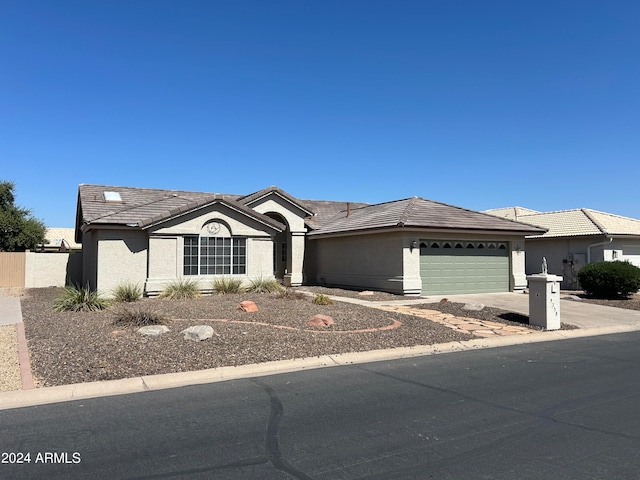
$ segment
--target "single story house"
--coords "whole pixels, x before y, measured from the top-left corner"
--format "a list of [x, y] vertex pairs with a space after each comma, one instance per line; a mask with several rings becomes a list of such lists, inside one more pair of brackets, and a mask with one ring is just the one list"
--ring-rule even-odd
[[640, 220], [584, 208], [549, 212], [540, 212], [520, 207], [500, 208], [484, 212], [504, 218], [515, 220], [544, 228], [546, 233], [529, 235], [525, 238], [526, 264], [526, 274], [539, 273], [543, 255], [546, 258], [549, 272], [563, 276], [562, 288], [571, 289], [579, 288], [577, 273], [585, 264], [602, 261], [626, 260], [640, 267]]
[[75, 232], [76, 240], [83, 245], [83, 283], [106, 293], [125, 280], [142, 284], [147, 295], [157, 295], [167, 284], [179, 278], [190, 278], [199, 282], [203, 290], [211, 289], [212, 279], [223, 275], [249, 280], [257, 278], [280, 278], [286, 285], [319, 284], [386, 291], [406, 295], [446, 294], [521, 290], [526, 287], [524, 249], [524, 236], [541, 235], [545, 229], [520, 222], [416, 197], [374, 205], [297, 199], [274, 186], [248, 195], [238, 195], [81, 184], [79, 188]]

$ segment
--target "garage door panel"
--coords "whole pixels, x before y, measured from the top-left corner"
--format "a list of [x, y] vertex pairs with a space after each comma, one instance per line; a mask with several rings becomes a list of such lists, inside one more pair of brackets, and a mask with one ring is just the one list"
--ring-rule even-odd
[[423, 294], [447, 294], [492, 292], [509, 291], [509, 260], [507, 250], [469, 249], [421, 248], [421, 262], [420, 269], [423, 285]]

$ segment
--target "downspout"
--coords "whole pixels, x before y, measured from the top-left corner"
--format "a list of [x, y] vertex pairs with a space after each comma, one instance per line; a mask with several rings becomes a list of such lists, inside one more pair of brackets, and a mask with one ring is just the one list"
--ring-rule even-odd
[[608, 241], [605, 241], [592, 244], [587, 246], [587, 264], [591, 264], [591, 249], [594, 247], [598, 246], [602, 246], [610, 244], [613, 240], [613, 237], [611, 236], [606, 232], [604, 232], [605, 234], [605, 238], [608, 238]]

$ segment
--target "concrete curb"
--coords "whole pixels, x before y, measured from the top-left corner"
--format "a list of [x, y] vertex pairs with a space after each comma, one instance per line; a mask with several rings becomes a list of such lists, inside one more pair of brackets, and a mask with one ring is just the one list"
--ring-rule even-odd
[[16, 328], [18, 347], [18, 355], [20, 371], [22, 386], [22, 390], [28, 390], [35, 389], [35, 385], [32, 374], [26, 337], [24, 327], [24, 323], [21, 322], [16, 324]]
[[203, 384], [322, 368], [393, 360], [421, 356], [517, 345], [636, 331], [640, 328], [632, 325], [619, 325], [615, 326], [570, 330], [561, 330], [520, 335], [477, 339], [461, 342], [350, 353], [291, 360], [286, 360], [233, 367], [224, 367], [190, 372], [154, 375], [115, 380], [76, 384], [0, 393], [0, 410], [108, 396], [138, 393]]

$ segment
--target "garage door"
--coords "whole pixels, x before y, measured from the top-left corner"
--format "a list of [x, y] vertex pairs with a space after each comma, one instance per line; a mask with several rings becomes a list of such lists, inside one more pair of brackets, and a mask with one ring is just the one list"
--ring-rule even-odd
[[509, 263], [508, 246], [506, 242], [482, 242], [433, 240], [435, 241], [421, 241], [420, 255], [422, 287], [422, 295], [437, 294], [449, 294], [503, 292], [509, 291]]
[[640, 246], [632, 245], [623, 245], [623, 249], [622, 256], [621, 260], [628, 261], [633, 264], [640, 267]]

